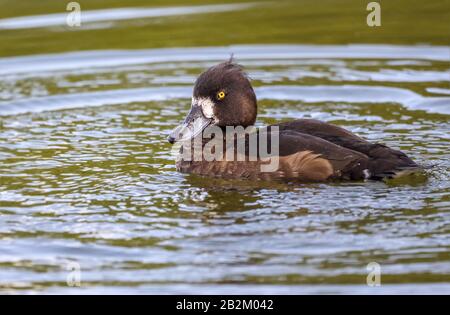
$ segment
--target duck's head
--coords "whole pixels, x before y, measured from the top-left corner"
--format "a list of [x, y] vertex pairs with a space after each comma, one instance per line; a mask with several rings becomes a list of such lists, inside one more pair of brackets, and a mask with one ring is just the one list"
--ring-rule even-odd
[[201, 74], [196, 81], [194, 88], [191, 107], [190, 111], [182, 124], [173, 130], [167, 139], [170, 143], [192, 139], [201, 133], [208, 126], [213, 125], [221, 127], [232, 126], [241, 126], [246, 127], [254, 124], [257, 112], [257, 103], [255, 94], [248, 77], [243, 71], [241, 66], [237, 65], [231, 60], [212, 67]]

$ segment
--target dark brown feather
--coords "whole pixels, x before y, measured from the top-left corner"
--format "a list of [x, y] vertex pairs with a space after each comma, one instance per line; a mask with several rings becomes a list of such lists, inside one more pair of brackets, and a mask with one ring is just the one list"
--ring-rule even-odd
[[401, 151], [390, 148], [382, 144], [376, 143], [372, 143], [338, 126], [333, 125], [320, 121], [312, 119], [299, 119], [293, 121], [277, 124], [282, 131], [294, 131], [310, 135], [315, 137], [320, 138], [337, 145], [363, 154], [369, 158], [367, 167], [371, 178], [378, 179], [391, 176], [398, 171], [402, 171], [411, 168], [419, 168], [419, 166]]

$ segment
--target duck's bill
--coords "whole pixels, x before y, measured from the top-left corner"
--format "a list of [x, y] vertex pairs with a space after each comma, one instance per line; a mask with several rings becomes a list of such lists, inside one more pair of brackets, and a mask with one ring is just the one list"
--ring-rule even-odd
[[170, 134], [167, 139], [171, 144], [176, 142], [180, 142], [190, 140], [201, 134], [206, 127], [211, 124], [212, 120], [205, 117], [202, 112], [201, 107], [195, 105], [191, 110], [183, 123], [174, 129]]

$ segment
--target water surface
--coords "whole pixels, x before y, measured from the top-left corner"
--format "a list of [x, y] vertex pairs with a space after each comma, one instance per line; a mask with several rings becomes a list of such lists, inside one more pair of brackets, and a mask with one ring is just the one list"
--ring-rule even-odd
[[[247, 45], [132, 49], [103, 49], [94, 45], [87, 51], [58, 46], [59, 51], [49, 55], [47, 49], [23, 57], [23, 43], [2, 53], [5, 57], [0, 59], [0, 293], [261, 293], [265, 294], [314, 293], [450, 293], [450, 128], [449, 47], [437, 42], [416, 44], [316, 44], [266, 45], [262, 39], [257, 45]], [[189, 107], [192, 84], [202, 70], [229, 57], [232, 51], [251, 77], [259, 100], [258, 126], [290, 119], [310, 117], [340, 125], [366, 138], [403, 150], [419, 163], [430, 167], [424, 174], [387, 182], [348, 182], [299, 184], [210, 179], [176, 172], [171, 147], [165, 140], [167, 133], [181, 121]], [[373, 288], [366, 285], [367, 265], [372, 262], [380, 263], [382, 286]], [[73, 262], [81, 266], [81, 287], [68, 287], [66, 280]], [[118, 23], [115, 27], [133, 32], [133, 27]], [[29, 35], [37, 50], [40, 38]], [[291, 29], [292, 42], [298, 33]]]

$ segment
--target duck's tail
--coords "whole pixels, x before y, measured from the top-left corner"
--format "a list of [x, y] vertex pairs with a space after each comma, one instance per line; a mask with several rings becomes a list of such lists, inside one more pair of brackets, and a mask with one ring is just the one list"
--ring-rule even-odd
[[398, 166], [394, 168], [387, 169], [381, 170], [375, 171], [377, 170], [373, 170], [373, 173], [370, 174], [370, 179], [377, 180], [398, 179], [396, 178], [404, 177], [421, 173], [428, 167], [426, 167], [418, 165], [408, 165], [406, 166]]
[[420, 165], [419, 165], [401, 151], [388, 147], [382, 144], [369, 144], [365, 142], [361, 144], [362, 148], [358, 151], [362, 152], [368, 156], [367, 164], [368, 168], [365, 172], [365, 178], [376, 180], [392, 179], [401, 177], [421, 172], [426, 168]]

